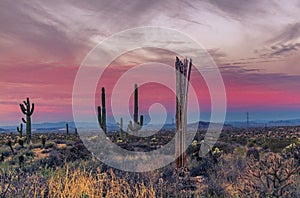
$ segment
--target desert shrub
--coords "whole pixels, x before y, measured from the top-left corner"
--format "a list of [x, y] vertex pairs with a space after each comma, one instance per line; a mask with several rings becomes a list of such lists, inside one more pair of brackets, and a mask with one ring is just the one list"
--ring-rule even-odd
[[209, 151], [207, 155], [203, 157], [196, 156], [191, 157], [190, 160], [188, 167], [190, 171], [190, 173], [192, 177], [201, 175], [202, 176], [209, 177], [209, 173], [214, 171], [214, 169], [222, 159], [221, 157], [223, 153], [218, 147], [214, 147], [212, 151]]
[[48, 142], [50, 143], [46, 143], [44, 147], [44, 149], [55, 148], [56, 148], [56, 144], [52, 142]]
[[49, 157], [42, 159], [38, 162], [42, 165], [48, 164], [47, 165], [48, 167], [53, 168], [60, 167], [64, 165], [64, 156], [62, 154], [55, 150], [52, 150], [49, 155]]
[[282, 152], [284, 157], [287, 158], [294, 158], [296, 161], [299, 167], [300, 165], [300, 143], [293, 143], [284, 148]]
[[300, 195], [294, 193], [297, 193], [296, 189], [295, 182], [299, 176], [300, 167], [296, 164], [294, 158], [290, 158], [286, 159], [279, 154], [272, 153], [268, 153], [259, 161], [251, 159], [247, 164], [247, 167], [241, 177], [239, 181], [242, 185], [238, 189], [241, 195], [265, 197], [299, 197]]
[[26, 156], [30, 157], [34, 157], [35, 154], [34, 153], [32, 150], [27, 150], [25, 153]]
[[293, 141], [288, 139], [280, 138], [269, 138], [268, 142], [267, 145], [268, 143], [268, 148], [269, 148], [271, 152], [278, 153], [279, 153], [286, 147], [292, 143], [293, 143]]
[[225, 142], [218, 142], [215, 144], [215, 148], [216, 147], [223, 151], [223, 153], [230, 154], [228, 153], [233, 153], [235, 148], [233, 145], [234, 144], [229, 144]]
[[58, 139], [54, 141], [57, 143], [55, 144], [65, 144], [66, 142], [66, 140], [62, 139]]
[[17, 140], [19, 145], [23, 148], [24, 147], [25, 137], [18, 137]]
[[4, 150], [6, 151], [2, 151], [2, 153], [1, 153], [4, 158], [10, 156], [10, 151]]
[[46, 181], [43, 177], [39, 177], [35, 174], [32, 174], [28, 172], [24, 172], [23, 170], [19, 169], [13, 170], [15, 169], [5, 169], [7, 170], [0, 169], [0, 196], [3, 197], [46, 197], [46, 191], [45, 187], [46, 185]]
[[251, 149], [248, 149], [246, 156], [248, 158], [252, 158], [256, 160], [259, 160], [260, 159], [260, 155], [258, 149], [254, 148], [249, 148]]
[[251, 148], [252, 147], [256, 146], [257, 142], [257, 140], [255, 139], [251, 139], [248, 141], [248, 145], [247, 146]]
[[93, 157], [92, 156], [89, 150], [87, 150], [87, 149], [81, 141], [77, 141], [72, 147], [66, 147], [61, 149], [57, 149], [60, 154], [61, 152], [61, 154], [67, 162], [70, 162], [75, 161], [80, 159], [81, 160], [89, 160]]
[[248, 141], [247, 137], [232, 137], [230, 141], [232, 143], [237, 143], [243, 146], [245, 146], [248, 142]]

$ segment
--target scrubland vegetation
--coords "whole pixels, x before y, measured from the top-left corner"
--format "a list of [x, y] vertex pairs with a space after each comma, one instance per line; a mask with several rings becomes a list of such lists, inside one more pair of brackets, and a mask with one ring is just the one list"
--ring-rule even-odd
[[[175, 162], [154, 172], [136, 173], [126, 172], [109, 167], [96, 159], [85, 147], [78, 136], [73, 133], [68, 134], [56, 133], [32, 134], [29, 145], [16, 133], [0, 135], [0, 197], [300, 197], [300, 127], [274, 127], [274, 128], [224, 129], [217, 143], [205, 157], [199, 158], [198, 152], [205, 134], [205, 130], [199, 130], [192, 144], [187, 148], [187, 167], [176, 169]], [[116, 144], [126, 149], [132, 150], [149, 151], [167, 143], [175, 134], [171, 131], [163, 131], [144, 141], [132, 138], [128, 136], [120, 141], [119, 133], [106, 133]]]

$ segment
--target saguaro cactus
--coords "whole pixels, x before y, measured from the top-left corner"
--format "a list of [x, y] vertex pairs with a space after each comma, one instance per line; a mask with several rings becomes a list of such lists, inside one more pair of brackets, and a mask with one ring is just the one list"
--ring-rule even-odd
[[138, 87], [136, 83], [134, 86], [135, 90], [134, 93], [134, 97], [134, 124], [130, 121], [128, 126], [129, 130], [133, 131], [137, 131], [141, 129], [143, 125], [143, 115], [140, 115], [140, 122], [138, 122]]
[[118, 122], [120, 128], [120, 132], [119, 135], [121, 139], [123, 135], [123, 119], [121, 116], [120, 120], [119, 124]]
[[20, 136], [20, 138], [22, 138], [23, 132], [23, 125], [24, 124], [20, 123], [20, 127], [21, 128], [17, 127], [17, 131], [19, 132]]
[[66, 125], [66, 135], [69, 135], [69, 126], [67, 122]]
[[101, 128], [103, 129], [104, 133], [108, 132], [105, 130], [107, 130], [106, 125], [106, 112], [105, 97], [105, 89], [106, 88], [102, 87], [102, 109], [101, 106], [98, 106], [98, 122]]
[[175, 156], [177, 157], [176, 162], [176, 167], [179, 168], [184, 167], [186, 164], [186, 152], [185, 154], [186, 147], [185, 143], [187, 126], [187, 104], [188, 92], [190, 77], [191, 72], [192, 60], [189, 61], [186, 59], [183, 60], [185, 61], [181, 62], [177, 56], [175, 65], [176, 69], [176, 125], [175, 148]]
[[25, 124], [26, 122], [26, 143], [29, 144], [31, 139], [31, 117], [34, 111], [34, 104], [33, 102], [31, 107], [29, 98], [27, 98], [26, 101], [23, 101], [24, 104], [20, 104], [21, 111], [26, 115], [26, 121], [23, 117], [22, 120]]

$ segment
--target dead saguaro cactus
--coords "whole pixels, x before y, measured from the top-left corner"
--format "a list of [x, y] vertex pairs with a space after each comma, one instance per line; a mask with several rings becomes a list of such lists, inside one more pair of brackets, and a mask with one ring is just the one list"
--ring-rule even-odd
[[26, 121], [23, 117], [22, 120], [25, 124], [26, 122], [26, 143], [29, 144], [31, 140], [31, 117], [34, 111], [34, 103], [30, 104], [30, 101], [28, 97], [27, 97], [26, 101], [23, 101], [24, 104], [20, 104], [20, 107], [22, 112], [26, 117]]
[[133, 124], [131, 120], [128, 125], [128, 129], [135, 132], [140, 130], [142, 128], [143, 124], [143, 115], [140, 115], [140, 120], [138, 123], [138, 87], [136, 83], [134, 86], [135, 90], [134, 91], [134, 112], [133, 116], [134, 118], [134, 122]]
[[175, 65], [176, 71], [176, 124], [175, 147], [175, 156], [177, 157], [176, 162], [176, 168], [180, 168], [185, 167], [186, 163], [186, 152], [185, 154], [186, 146], [185, 141], [186, 137], [187, 123], [187, 110], [188, 92], [190, 77], [192, 64], [192, 60], [189, 61], [186, 59], [183, 60], [185, 61], [181, 62], [177, 56], [176, 59]]
[[106, 110], [105, 95], [105, 89], [106, 88], [102, 87], [102, 97], [101, 95], [102, 103], [102, 109], [101, 106], [98, 106], [98, 122], [100, 126], [104, 132], [105, 133], [107, 132], [106, 119]]

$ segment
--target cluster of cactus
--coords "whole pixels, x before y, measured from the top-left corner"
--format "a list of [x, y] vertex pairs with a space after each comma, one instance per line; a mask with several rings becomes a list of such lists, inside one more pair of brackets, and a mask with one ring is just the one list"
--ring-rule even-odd
[[31, 140], [31, 117], [34, 111], [34, 103], [30, 104], [30, 101], [28, 97], [25, 102], [24, 100], [23, 103], [25, 104], [20, 104], [20, 107], [22, 112], [26, 117], [26, 121], [23, 117], [22, 120], [26, 125], [26, 143], [29, 144]]
[[134, 122], [133, 124], [131, 120], [128, 125], [128, 129], [132, 131], [138, 131], [142, 128], [143, 124], [143, 115], [140, 115], [140, 120], [138, 123], [138, 87], [136, 83], [134, 86], [135, 90], [134, 91], [134, 112], [133, 116], [134, 118]]
[[[134, 86], [135, 90], [134, 91], [134, 112], [133, 116], [134, 118], [134, 122], [130, 121], [128, 125], [128, 129], [132, 131], [138, 131], [142, 128], [143, 124], [143, 115], [140, 116], [140, 121], [138, 121], [138, 116], [139, 118], [138, 111], [138, 87], [136, 83]], [[97, 119], [98, 117], [98, 122], [104, 133], [108, 132], [107, 131], [106, 118], [106, 105], [105, 100], [106, 98], [105, 93], [105, 89], [106, 88], [102, 87], [102, 92], [101, 97], [102, 101], [102, 106], [98, 106], [97, 110], [98, 114]], [[118, 123], [120, 127], [120, 138], [122, 138], [124, 130], [123, 129], [123, 118], [120, 118], [120, 123]]]
[[98, 106], [98, 122], [104, 133], [106, 133], [107, 128], [106, 127], [106, 112], [105, 97], [105, 89], [106, 88], [102, 87], [102, 109], [101, 106]]

